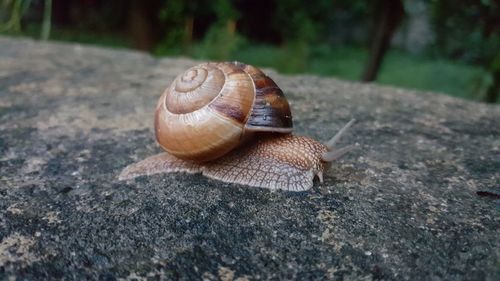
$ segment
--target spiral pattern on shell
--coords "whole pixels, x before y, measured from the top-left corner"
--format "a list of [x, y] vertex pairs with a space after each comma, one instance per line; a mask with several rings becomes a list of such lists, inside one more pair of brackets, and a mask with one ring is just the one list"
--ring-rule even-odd
[[191, 68], [177, 77], [160, 98], [155, 111], [155, 127], [156, 139], [163, 149], [175, 156], [184, 159], [203, 162], [215, 159], [225, 154], [233, 149], [255, 132], [267, 132], [288, 133], [292, 132], [292, 119], [289, 105], [282, 92], [273, 80], [268, 77], [260, 70], [252, 66], [236, 62], [228, 63], [205, 63]]

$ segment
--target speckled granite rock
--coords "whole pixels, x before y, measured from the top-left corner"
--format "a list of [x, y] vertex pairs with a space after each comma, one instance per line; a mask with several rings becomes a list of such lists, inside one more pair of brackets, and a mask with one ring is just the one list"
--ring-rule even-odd
[[170, 279], [247, 280], [257, 279], [422, 280], [500, 280], [500, 222], [500, 107], [464, 101], [441, 95], [307, 76], [288, 77], [270, 73], [290, 98], [297, 133], [325, 140], [352, 117], [360, 120], [342, 143], [359, 143], [359, 148], [334, 166], [325, 178], [326, 183], [304, 193], [277, 192], [221, 183], [196, 175], [175, 174], [140, 177], [133, 181], [119, 182], [115, 177], [125, 165], [160, 151], [152, 136], [152, 111], [162, 90], [176, 75], [196, 62], [185, 59], [155, 59], [143, 53], [52, 43], [39, 43], [28, 40], [0, 38], [0, 280], [15, 276], [21, 279], [103, 279], [153, 277]]

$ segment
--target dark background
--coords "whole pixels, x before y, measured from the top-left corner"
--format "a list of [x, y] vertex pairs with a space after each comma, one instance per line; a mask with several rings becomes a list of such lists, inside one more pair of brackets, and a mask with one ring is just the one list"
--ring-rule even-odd
[[134, 48], [150, 52], [157, 56], [185, 56], [205, 60], [238, 60], [263, 67], [272, 67], [284, 73], [309, 73], [353, 80], [370, 81], [415, 89], [436, 91], [479, 101], [496, 102], [500, 99], [500, 0], [416, 0], [412, 1], [390, 0], [362, 1], [352, 0], [238, 0], [192, 1], [172, 0], [168, 1], [154, 0], [145, 1], [131, 0], [0, 0], [0, 34], [15, 36], [29, 36], [42, 39], [71, 41], [115, 47]]

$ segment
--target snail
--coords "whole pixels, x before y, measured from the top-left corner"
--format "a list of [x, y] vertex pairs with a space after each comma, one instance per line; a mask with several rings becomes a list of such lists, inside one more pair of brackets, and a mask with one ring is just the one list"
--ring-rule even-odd
[[143, 175], [176, 172], [199, 173], [211, 178], [225, 182], [265, 188], [295, 191], [304, 191], [312, 188], [315, 176], [323, 183], [323, 174], [332, 162], [351, 150], [353, 146], [336, 149], [334, 147], [339, 139], [355, 121], [350, 121], [332, 138], [324, 144], [311, 138], [292, 134], [292, 118], [289, 104], [281, 90], [274, 81], [256, 67], [238, 62], [224, 62], [222, 63], [204, 63], [189, 69], [177, 77], [160, 98], [156, 106], [154, 123], [157, 142], [166, 152], [149, 157], [137, 163], [128, 166], [119, 174], [119, 180], [127, 180]]

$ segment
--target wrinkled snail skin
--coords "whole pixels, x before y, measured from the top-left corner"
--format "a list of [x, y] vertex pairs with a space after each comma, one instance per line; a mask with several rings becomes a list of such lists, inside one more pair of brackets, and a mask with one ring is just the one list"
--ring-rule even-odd
[[337, 142], [353, 124], [354, 120], [349, 121], [334, 137], [324, 144], [308, 137], [292, 135], [292, 122], [290, 108], [282, 92], [272, 80], [255, 67], [236, 62], [230, 63], [206, 63], [194, 67], [177, 77], [172, 84], [162, 95], [155, 110], [155, 131], [157, 141], [166, 152], [158, 154], [126, 167], [119, 176], [120, 180], [132, 179], [139, 176], [174, 172], [201, 173], [207, 177], [226, 182], [279, 190], [304, 191], [312, 188], [315, 176], [323, 183], [323, 175], [332, 163], [354, 147], [350, 146], [339, 149], [335, 148]]

